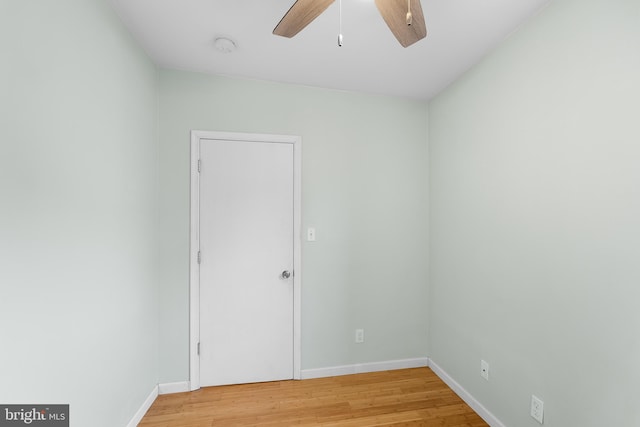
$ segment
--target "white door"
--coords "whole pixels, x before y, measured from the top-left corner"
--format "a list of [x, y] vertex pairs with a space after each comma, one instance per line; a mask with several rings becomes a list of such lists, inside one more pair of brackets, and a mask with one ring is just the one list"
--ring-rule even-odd
[[284, 143], [211, 140], [202, 139], [200, 143], [200, 249], [201, 253], [200, 276], [200, 385], [205, 386], [293, 379], [294, 339], [293, 247], [294, 233], [294, 163], [293, 145]]

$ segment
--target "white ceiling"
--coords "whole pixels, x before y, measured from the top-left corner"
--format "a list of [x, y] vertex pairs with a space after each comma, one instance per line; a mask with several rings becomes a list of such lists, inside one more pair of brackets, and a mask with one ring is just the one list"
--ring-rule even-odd
[[[342, 0], [344, 45], [338, 48], [339, 1], [335, 3], [292, 40], [271, 34], [273, 29], [295, 0], [109, 0], [123, 21], [153, 60], [161, 67], [337, 89], [424, 99], [430, 99], [467, 70], [514, 30], [552, 0], [421, 0], [428, 32], [428, 37], [404, 49], [395, 39], [379, 14], [373, 0]], [[221, 35], [234, 39], [238, 47], [234, 53], [221, 53], [214, 48], [213, 40]]]

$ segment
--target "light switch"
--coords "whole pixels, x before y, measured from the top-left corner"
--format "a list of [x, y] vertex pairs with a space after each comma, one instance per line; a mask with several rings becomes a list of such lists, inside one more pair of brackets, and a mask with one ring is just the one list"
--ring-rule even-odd
[[316, 239], [316, 235], [315, 228], [310, 227], [310, 228], [307, 229], [307, 241], [315, 241]]

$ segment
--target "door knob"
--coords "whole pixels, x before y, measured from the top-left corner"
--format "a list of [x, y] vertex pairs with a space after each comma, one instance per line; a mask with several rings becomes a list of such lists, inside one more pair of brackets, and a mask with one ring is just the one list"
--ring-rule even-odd
[[288, 270], [284, 270], [281, 274], [281, 278], [283, 279], [287, 279], [290, 278], [291, 274]]

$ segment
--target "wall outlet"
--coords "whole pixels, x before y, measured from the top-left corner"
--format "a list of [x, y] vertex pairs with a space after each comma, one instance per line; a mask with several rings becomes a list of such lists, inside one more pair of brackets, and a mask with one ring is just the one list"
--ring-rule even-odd
[[537, 421], [541, 424], [543, 424], [544, 402], [533, 394], [531, 397], [531, 411], [530, 415]]
[[481, 360], [481, 370], [480, 374], [482, 377], [483, 378], [488, 381], [489, 379], [489, 364], [485, 360]]
[[363, 343], [364, 341], [364, 329], [356, 329], [355, 332], [355, 342], [358, 343]]

